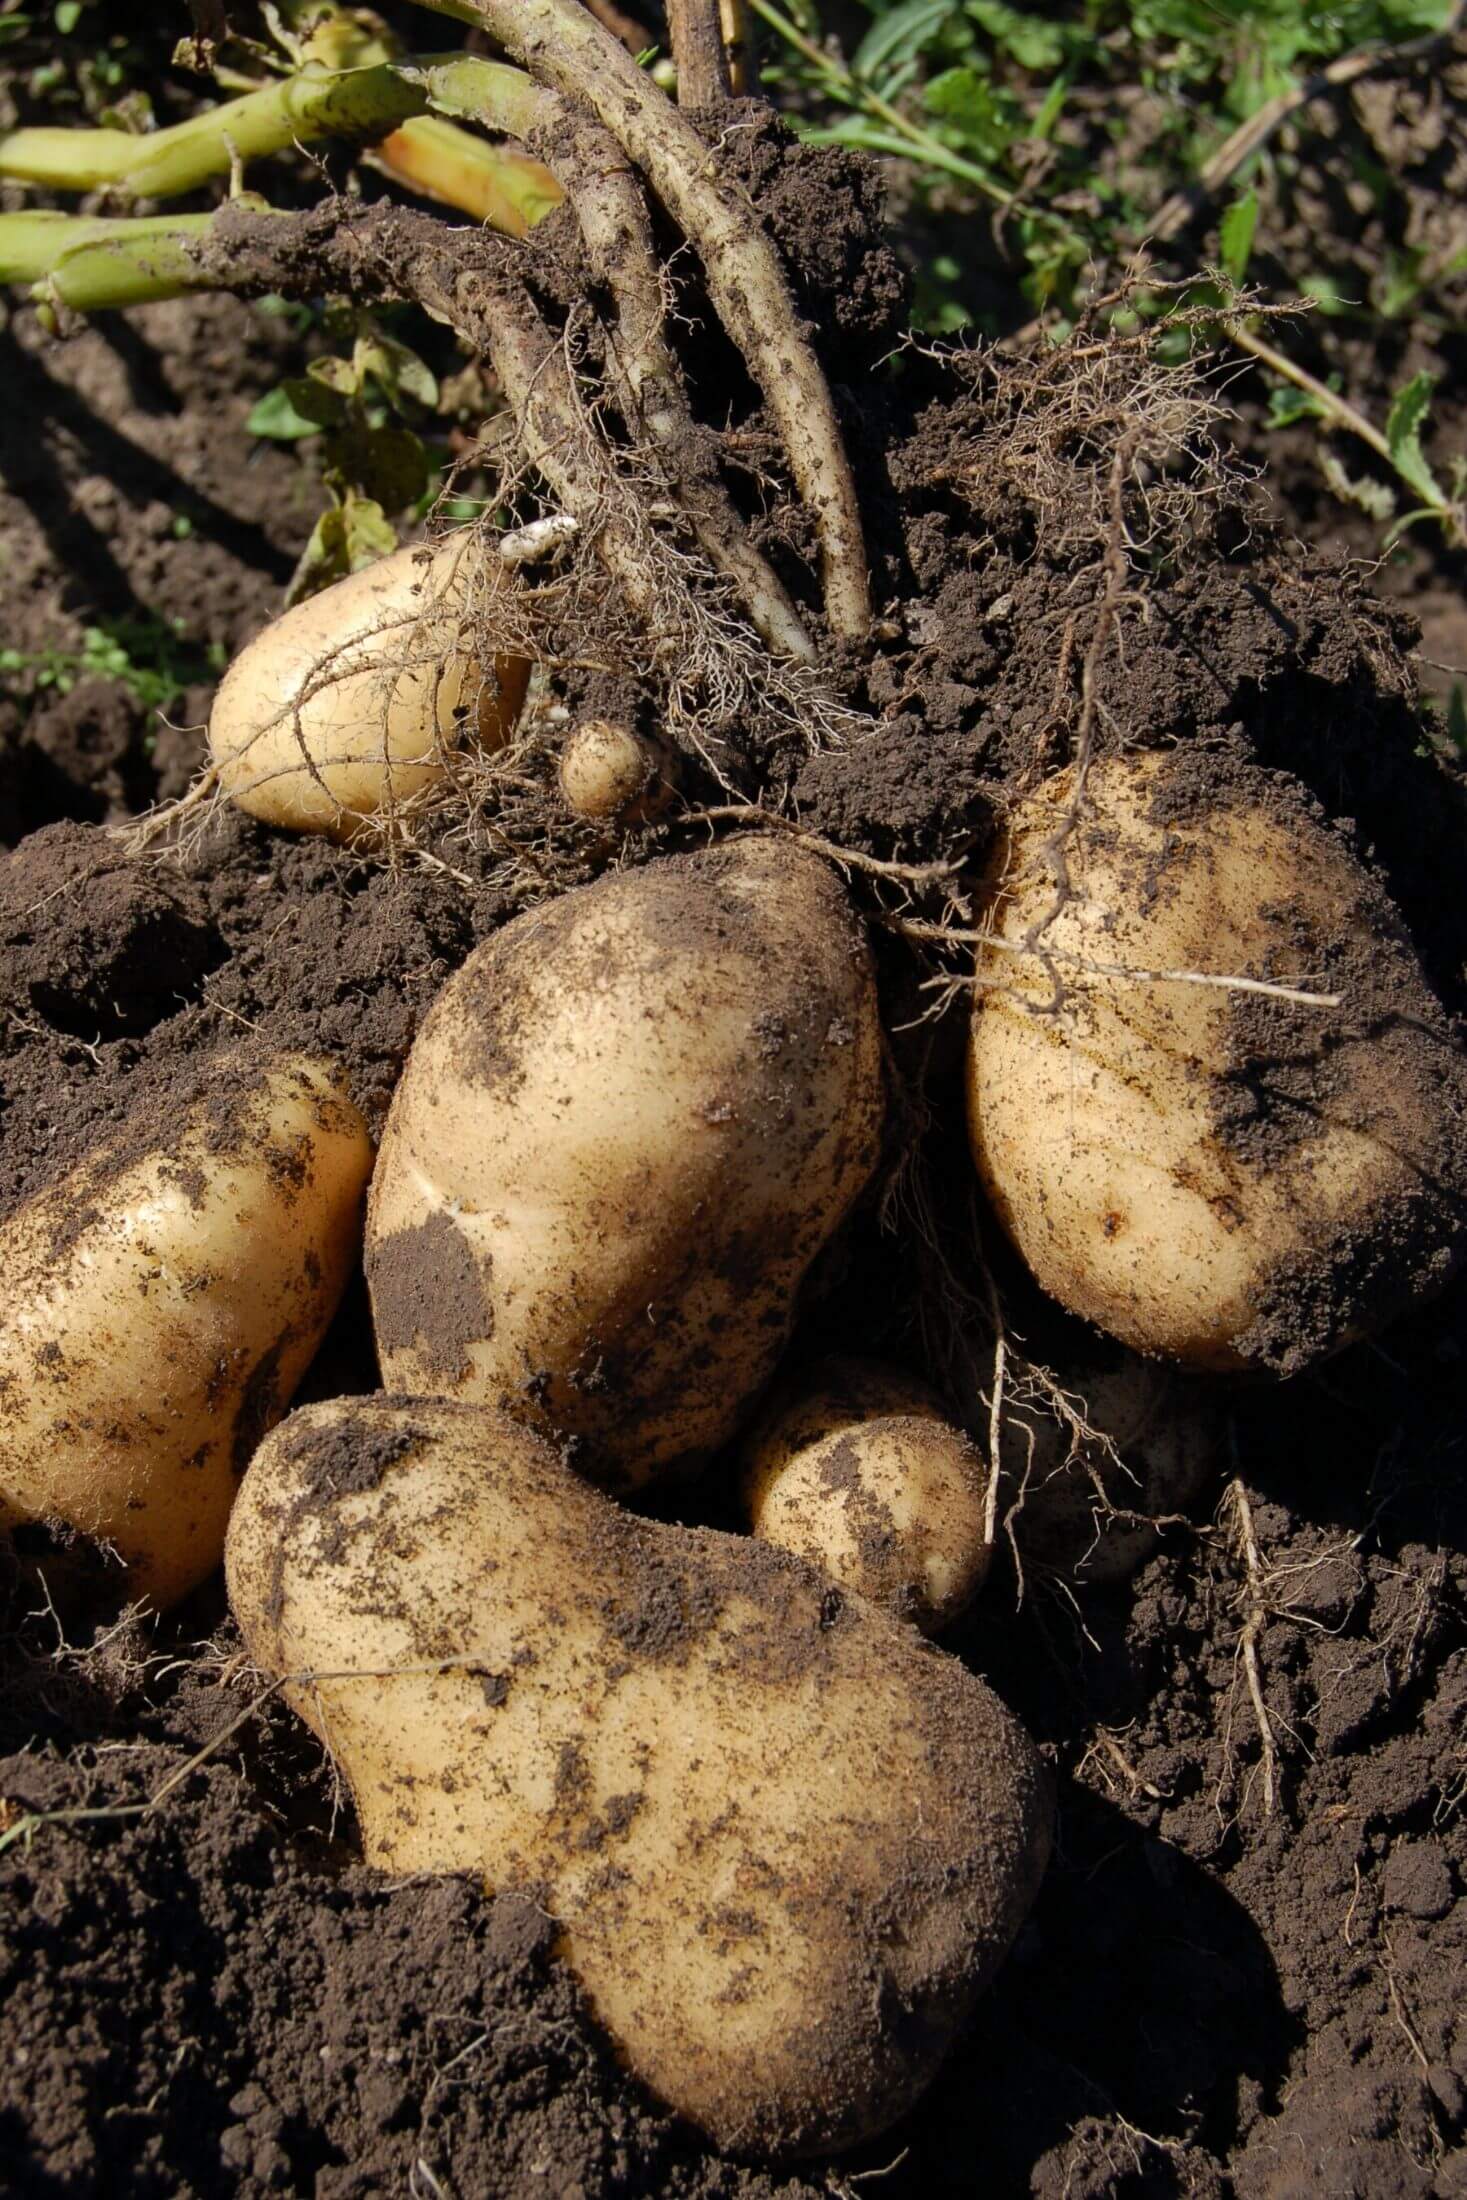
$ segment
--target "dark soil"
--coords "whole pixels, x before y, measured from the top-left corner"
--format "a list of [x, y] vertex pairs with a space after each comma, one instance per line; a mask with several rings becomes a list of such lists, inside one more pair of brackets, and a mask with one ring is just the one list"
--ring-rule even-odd
[[[1286, 1384], [1218, 1389], [1264, 1569], [1251, 1635], [1279, 1748], [1278, 1801], [1270, 1813], [1239, 1648], [1250, 1613], [1244, 1564], [1220, 1525], [1172, 1528], [1132, 1586], [1069, 1598], [999, 1568], [954, 1643], [1042, 1743], [1058, 1783], [1058, 1848], [1032, 1919], [933, 2092], [879, 2147], [793, 2171], [725, 2160], [618, 2073], [532, 1907], [458, 1880], [393, 1882], [365, 1870], [319, 1751], [280, 1705], [253, 1701], [217, 1584], [161, 1624], [97, 1616], [60, 1566], [47, 1610], [26, 1549], [13, 1572], [0, 1679], [0, 1813], [133, 1805], [177, 1779], [153, 1810], [48, 1823], [0, 1854], [0, 2152], [7, 2189], [28, 2194], [593, 2196], [1044, 2195], [1433, 2196], [1467, 2192], [1467, 1765], [1467, 1520], [1461, 1462], [1467, 1291], [1461, 1283], [1387, 1335]], [[90, 683], [63, 697], [18, 682], [0, 721], [0, 940], [0, 1212], [53, 1179], [213, 1049], [308, 1045], [338, 1056], [375, 1123], [442, 980], [518, 903], [490, 855], [394, 875], [346, 852], [226, 818], [184, 866], [124, 866], [102, 824], [183, 783], [194, 748], [151, 723], [122, 686]], [[879, 723], [858, 747], [804, 764], [793, 792], [815, 829], [883, 854], [983, 853], [998, 805], [1069, 755], [1104, 588], [1103, 539], [1051, 524], [993, 456], [1005, 395], [915, 359], [843, 386], [879, 552], [884, 644], [853, 690]], [[6, 640], [25, 650], [71, 649], [102, 613], [183, 617], [191, 643], [232, 647], [272, 609], [315, 510], [294, 459], [250, 445], [242, 417], [290, 354], [285, 322], [210, 301], [152, 309], [52, 347], [27, 309], [11, 308], [0, 454]], [[1424, 752], [1408, 657], [1415, 629], [1330, 560], [1229, 515], [1176, 536], [1098, 663], [1101, 743], [1193, 744], [1299, 774], [1391, 889], [1450, 1014], [1465, 1006], [1458, 785]], [[932, 1374], [892, 1245], [867, 1213], [828, 1272], [806, 1339]], [[899, 1069], [938, 1123], [927, 1164], [955, 1216], [969, 1193], [941, 1130], [960, 1119], [950, 1025], [897, 1036]], [[315, 1399], [375, 1386], [363, 1290], [351, 1292], [302, 1393]], [[1068, 1333], [992, 1249], [1016, 1331], [1039, 1356], [1063, 1356]], [[1059, 440], [1070, 512], [1090, 510], [1112, 446]], [[919, 969], [882, 940], [888, 1022], [909, 1022]], [[851, 251], [826, 240], [810, 274], [857, 298]], [[879, 270], [864, 292], [870, 329], [891, 307]], [[854, 339], [828, 318], [835, 373]], [[792, 223], [784, 164], [769, 189]], [[190, 1758], [241, 1721], [203, 1767]], [[665, 827], [630, 852], [677, 845]]]

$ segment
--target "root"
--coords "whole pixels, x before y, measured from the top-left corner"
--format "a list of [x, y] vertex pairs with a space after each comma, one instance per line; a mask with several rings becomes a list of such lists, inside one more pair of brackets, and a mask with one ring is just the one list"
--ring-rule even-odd
[[[1311, 1008], [1334, 1009], [1343, 1005], [1344, 995], [1321, 993], [1294, 982], [1261, 980], [1235, 973], [1214, 973], [1097, 961], [1074, 951], [1053, 948], [1029, 936], [1014, 941], [986, 930], [899, 916], [887, 918], [888, 926], [913, 940], [962, 949], [974, 948], [1020, 959], [1031, 958], [1046, 965], [1063, 964], [1073, 967], [1080, 975], [1148, 984], [1176, 983], [1250, 994]], [[929, 982], [949, 992], [1006, 985], [1008, 980], [948, 972]]]
[[1265, 1816], [1273, 1814], [1278, 1790], [1278, 1753], [1273, 1724], [1264, 1696], [1258, 1646], [1270, 1613], [1263, 1586], [1264, 1575], [1249, 1498], [1241, 1476], [1230, 1480], [1223, 1502], [1224, 1512], [1231, 1515], [1232, 1536], [1245, 1568], [1244, 1586], [1239, 1598], [1243, 1624], [1235, 1653], [1242, 1666], [1259, 1739]]
[[780, 428], [797, 487], [813, 514], [821, 549], [827, 615], [834, 633], [845, 638], [862, 638], [871, 623], [870, 586], [858, 500], [828, 384], [799, 321], [775, 248], [764, 233], [748, 195], [719, 180], [707, 145], [639, 69], [625, 49], [575, 0], [438, 0], [442, 12], [479, 24], [535, 77], [571, 99], [587, 103], [649, 181], [702, 260], [710, 297], [725, 327], [745, 357]]
[[723, 823], [784, 833], [846, 870], [855, 870], [872, 877], [920, 889], [948, 881], [962, 870], [963, 858], [914, 864], [878, 859], [806, 831], [796, 821], [756, 804], [730, 803], [689, 811], [678, 821], [682, 824]]
[[613, 135], [556, 92], [537, 93], [530, 142], [555, 173], [578, 220], [595, 272], [616, 301], [617, 320], [608, 345], [615, 391], [630, 429], [642, 428], [667, 470], [664, 490], [682, 507], [710, 563], [730, 581], [755, 627], [772, 650], [804, 662], [814, 661], [815, 647], [790, 598], [770, 566], [749, 541], [738, 513], [695, 427], [680, 373], [665, 337], [666, 301], [646, 207], [636, 174]]

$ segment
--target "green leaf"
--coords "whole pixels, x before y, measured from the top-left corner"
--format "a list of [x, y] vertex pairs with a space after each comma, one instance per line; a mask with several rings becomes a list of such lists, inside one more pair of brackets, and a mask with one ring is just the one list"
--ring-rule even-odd
[[971, 65], [961, 65], [945, 71], [931, 81], [925, 90], [928, 110], [953, 125], [971, 147], [990, 160], [1002, 157], [1023, 123], [1016, 116], [1011, 102], [996, 92], [986, 77]]
[[327, 468], [342, 483], [348, 495], [356, 492], [379, 505], [388, 514], [401, 511], [416, 502], [428, 485], [432, 470], [427, 450], [419, 437], [407, 428], [353, 423], [331, 437], [326, 453]]
[[1322, 446], [1316, 451], [1321, 471], [1333, 493], [1342, 500], [1355, 505], [1378, 523], [1384, 524], [1394, 517], [1397, 507], [1395, 495], [1387, 485], [1368, 476], [1352, 476], [1335, 453]]
[[1267, 426], [1272, 429], [1286, 428], [1304, 419], [1329, 417], [1328, 409], [1312, 394], [1289, 385], [1277, 385], [1270, 390]]
[[1386, 436], [1393, 464], [1404, 481], [1426, 503], [1438, 510], [1446, 504], [1446, 498], [1431, 469], [1420, 442], [1420, 430], [1429, 413], [1436, 377], [1423, 370], [1413, 377], [1394, 394], [1386, 424]]
[[1005, 0], [966, 0], [966, 12], [1022, 68], [1038, 73], [1051, 74], [1061, 65], [1071, 45], [1071, 35], [1065, 25], [1046, 20], [1041, 12], [1024, 12], [1005, 4]]
[[1460, 680], [1454, 680], [1449, 698], [1446, 717], [1446, 728], [1448, 736], [1459, 756], [1467, 754], [1467, 691]]
[[[310, 362], [306, 373], [312, 381], [343, 399], [355, 397], [360, 391], [362, 376], [355, 360], [350, 361], [335, 355], [328, 355]], [[338, 407], [332, 417], [338, 419], [340, 415]]]
[[282, 384], [261, 397], [251, 409], [246, 422], [247, 431], [253, 436], [276, 441], [297, 441], [321, 432], [321, 422], [309, 418], [299, 411], [291, 396], [292, 384]]
[[15, 15], [0, 16], [0, 46], [9, 43], [19, 42], [32, 27], [33, 19], [26, 15]]
[[957, 12], [960, 0], [904, 0], [904, 4], [881, 16], [858, 46], [851, 65], [855, 75], [868, 81], [913, 61], [951, 16]]
[[299, 560], [286, 597], [287, 607], [299, 603], [340, 579], [371, 564], [396, 547], [396, 534], [378, 503], [351, 494], [322, 513]]
[[76, 28], [82, 13], [81, 0], [58, 0], [53, 17], [56, 30], [63, 37], [69, 36]]
[[428, 411], [437, 406], [439, 392], [437, 380], [424, 360], [406, 344], [375, 330], [370, 334], [359, 339], [354, 350], [353, 363], [360, 379], [369, 376], [376, 380], [389, 400], [400, 405], [404, 398]]
[[1258, 215], [1257, 192], [1251, 189], [1232, 202], [1221, 217], [1219, 232], [1219, 251], [1222, 265], [1230, 280], [1240, 287], [1245, 278], [1252, 251]]

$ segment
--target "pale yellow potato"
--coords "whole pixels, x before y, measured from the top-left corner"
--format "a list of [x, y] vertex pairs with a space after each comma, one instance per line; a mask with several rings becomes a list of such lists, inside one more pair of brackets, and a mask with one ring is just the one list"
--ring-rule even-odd
[[383, 1377], [390, 1389], [507, 1403], [539, 1427], [577, 1440], [577, 1464], [596, 1478], [630, 1487], [725, 1443], [782, 1355], [805, 1274], [870, 1177], [879, 1154], [884, 1106], [878, 1014], [870, 955], [835, 872], [788, 843], [752, 838], [610, 876], [513, 920], [476, 951], [434, 1001], [393, 1100], [368, 1206], [367, 1271]]
[[1158, 1517], [1188, 1515], [1219, 1477], [1226, 1451], [1226, 1388], [1213, 1379], [1189, 1377], [1174, 1367], [1113, 1348], [1106, 1358], [1065, 1371], [1065, 1385], [1091, 1434], [1082, 1434], [1036, 1402], [1017, 1404], [1009, 1413], [1006, 1434], [1006, 1464], [1010, 1475], [1024, 1481], [1023, 1501], [1011, 1524], [1022, 1558], [1084, 1583], [1110, 1586], [1129, 1579], [1159, 1545]]
[[673, 791], [668, 776], [671, 761], [657, 745], [614, 721], [591, 719], [579, 724], [569, 735], [562, 750], [557, 773], [563, 800], [574, 815], [590, 821], [640, 822], [664, 808]]
[[239, 1476], [260, 1436], [285, 1409], [336, 1307], [360, 1247], [362, 1200], [373, 1154], [365, 1126], [327, 1062], [287, 1055], [265, 1067], [216, 1063], [180, 1101], [182, 1116], [138, 1117], [115, 1141], [15, 1211], [0, 1227], [0, 1506], [10, 1522], [47, 1522], [111, 1547], [126, 1568], [129, 1593], [163, 1607], [179, 1598], [218, 1566]]
[[[1004, 1226], [1042, 1286], [1063, 1304], [1134, 1348], [1211, 1369], [1257, 1365], [1291, 1373], [1375, 1327], [1443, 1282], [1461, 1255], [1467, 1206], [1467, 1067], [1388, 899], [1292, 782], [1214, 757], [1182, 752], [1097, 762], [1089, 773], [1079, 820], [1063, 844], [1068, 893], [1041, 936], [1048, 959], [981, 949], [968, 1063], [969, 1129], [978, 1170]], [[1018, 807], [999, 852], [985, 925], [1020, 946], [1057, 901], [1055, 843], [1073, 792], [1068, 773]], [[1333, 1009], [1173, 978], [1115, 976], [1114, 968], [1279, 982], [1341, 999]]]
[[1027, 1912], [1047, 1859], [1051, 1805], [1038, 1753], [995, 1697], [957, 1662], [795, 1559], [753, 1539], [664, 1525], [629, 1514], [566, 1468], [549, 1443], [493, 1409], [414, 1399], [346, 1400], [300, 1409], [256, 1453], [229, 1527], [229, 1594], [251, 1656], [270, 1675], [295, 1675], [288, 1697], [332, 1750], [355, 1796], [367, 1861], [392, 1873], [466, 1871], [539, 1902], [559, 1925], [559, 1947], [629, 2069], [725, 2147], [805, 2153], [845, 2145], [884, 2127], [918, 2095]]
[[969, 1604], [984, 1579], [991, 1553], [985, 1537], [986, 1470], [975, 1445], [946, 1419], [941, 1403], [926, 1387], [891, 1368], [832, 1356], [780, 1391], [743, 1446], [743, 1496], [753, 1534], [811, 1562], [839, 1585], [934, 1634]]
[[445, 781], [452, 753], [462, 746], [492, 751], [508, 740], [523, 701], [530, 667], [522, 657], [497, 653], [486, 672], [475, 649], [472, 616], [484, 617], [483, 593], [501, 582], [477, 553], [472, 536], [459, 533], [430, 548], [404, 547], [293, 606], [240, 651], [219, 685], [210, 721], [209, 744], [221, 787], [242, 809], [270, 824], [349, 841]]

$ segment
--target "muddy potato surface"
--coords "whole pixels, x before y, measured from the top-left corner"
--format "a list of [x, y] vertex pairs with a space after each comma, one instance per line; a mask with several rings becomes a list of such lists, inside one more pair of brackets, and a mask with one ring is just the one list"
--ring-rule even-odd
[[807, 1269], [867, 1182], [878, 1155], [884, 1106], [876, 993], [868, 951], [835, 872], [805, 852], [761, 837], [611, 876], [512, 921], [473, 954], [433, 1004], [393, 1100], [369, 1203], [367, 1269], [383, 1378], [391, 1389], [510, 1403], [537, 1424], [581, 1441], [578, 1466], [627, 1487], [722, 1444], [780, 1357]]
[[491, 750], [508, 740], [524, 698], [529, 665], [508, 653], [481, 665], [470, 627], [471, 598], [491, 584], [462, 534], [425, 551], [420, 545], [400, 549], [295, 605], [256, 637], [234, 660], [218, 689], [209, 726], [210, 751], [223, 789], [239, 806], [267, 823], [348, 841], [443, 781], [451, 752], [467, 743]]
[[257, 1440], [286, 1407], [335, 1309], [357, 1254], [371, 1146], [364, 1124], [325, 1062], [289, 1056], [266, 1068], [236, 1065], [215, 1075], [209, 1091], [176, 1120], [139, 1118], [120, 1140], [16, 1210], [0, 1228], [0, 1520], [47, 1523], [111, 1546], [127, 1569], [129, 1593], [167, 1605], [217, 1567], [238, 1479]]
[[433, 1666], [434, 1670], [293, 1686], [291, 1701], [328, 1741], [352, 1786], [369, 1861], [393, 1873], [472, 1870], [494, 1888], [530, 1891], [559, 1923], [562, 1950], [627, 2065], [663, 2099], [731, 2148], [816, 2150], [843, 2145], [888, 2124], [929, 2081], [962, 2017], [1008, 1946], [1036, 1891], [1050, 1839], [1047, 1782], [1032, 1744], [985, 1686], [915, 1634], [790, 1557], [751, 1540], [634, 1517], [566, 1468], [546, 1442], [495, 1410], [426, 1400], [344, 1400], [299, 1410], [256, 1453], [229, 1528], [229, 1595], [251, 1654], [271, 1674]]
[[[1443, 1282], [1461, 1256], [1467, 1212], [1467, 1069], [1393, 907], [1291, 781], [1214, 756], [1181, 752], [1098, 762], [1089, 773], [1082, 813], [1065, 846], [1069, 894], [1042, 934], [1051, 963], [982, 949], [969, 1052], [969, 1123], [977, 1167], [1005, 1227], [1043, 1287], [1063, 1304], [1134, 1348], [1208, 1368], [1267, 1367], [1291, 1373], [1365, 1333]], [[1067, 774], [1016, 809], [997, 863], [987, 923], [1015, 943], [1046, 916], [1057, 897], [1050, 845], [1071, 797]], [[1188, 981], [1114, 976], [1094, 965], [1275, 980], [1341, 998], [1339, 1007], [1308, 1006]]]
[[892, 1368], [833, 1356], [781, 1387], [744, 1446], [743, 1496], [754, 1535], [800, 1556], [893, 1615], [935, 1633], [962, 1610], [981, 1585], [991, 1555], [984, 1534], [985, 1467], [974, 1445], [946, 1419], [941, 1403], [927, 1388]]
[[1066, 1368], [1064, 1385], [1082, 1410], [1091, 1438], [1070, 1431], [1055, 1414], [1031, 1403], [1012, 1408], [1008, 1464], [1013, 1475], [1027, 1475], [1023, 1503], [1012, 1524], [1021, 1556], [1088, 1584], [1113, 1584], [1129, 1579], [1157, 1547], [1160, 1532], [1151, 1522], [1161, 1516], [1207, 1511], [1227, 1454], [1227, 1386], [1118, 1349], [1089, 1365]]

